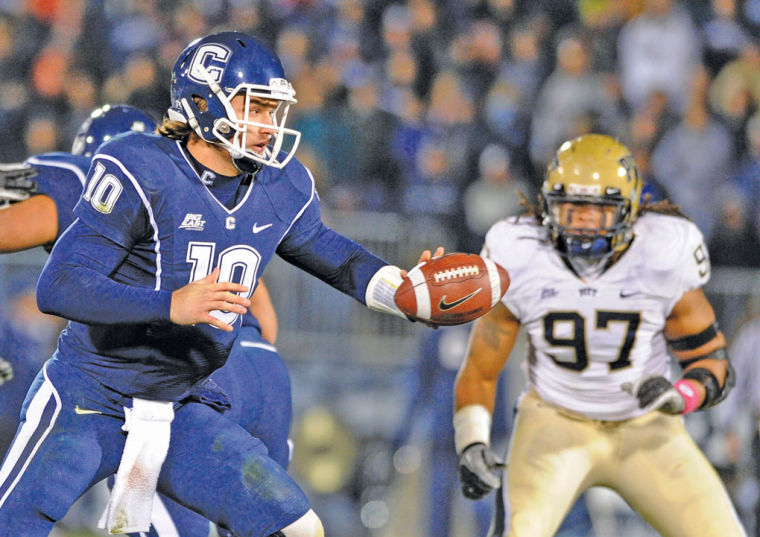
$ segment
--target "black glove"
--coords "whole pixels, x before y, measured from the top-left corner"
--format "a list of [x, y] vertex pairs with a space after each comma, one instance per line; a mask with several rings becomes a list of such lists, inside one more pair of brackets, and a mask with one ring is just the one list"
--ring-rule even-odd
[[501, 478], [492, 472], [505, 468], [505, 463], [497, 458], [487, 445], [480, 443], [475, 443], [467, 447], [460, 456], [458, 469], [464, 496], [470, 499], [477, 500], [488, 494], [491, 490], [500, 486]]
[[37, 184], [30, 179], [39, 173], [37, 169], [25, 163], [14, 163], [12, 164], [0, 164], [0, 207], [16, 202], [25, 200], [29, 198], [31, 194], [37, 190]]
[[0, 386], [2, 386], [5, 382], [13, 379], [13, 368], [11, 363], [4, 359], [0, 357]]
[[657, 410], [669, 414], [680, 414], [684, 411], [685, 405], [685, 399], [667, 379], [661, 376], [653, 375], [649, 375], [642, 378], [635, 383], [624, 383], [621, 387], [623, 390], [637, 398], [639, 407], [643, 409], [652, 410]]

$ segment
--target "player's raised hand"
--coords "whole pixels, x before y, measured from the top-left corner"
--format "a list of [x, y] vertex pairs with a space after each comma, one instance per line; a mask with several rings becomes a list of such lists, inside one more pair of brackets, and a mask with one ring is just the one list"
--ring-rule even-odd
[[502, 479], [493, 472], [505, 468], [504, 462], [498, 459], [488, 446], [483, 443], [474, 443], [466, 448], [460, 456], [458, 469], [464, 496], [470, 499], [477, 500], [488, 494], [491, 490], [500, 486]]
[[620, 388], [637, 398], [640, 409], [657, 410], [669, 414], [684, 414], [695, 410], [699, 403], [699, 397], [689, 381], [683, 379], [673, 384], [664, 377], [656, 375], [646, 375], [634, 383], [624, 383]]
[[173, 292], [171, 301], [170, 318], [172, 322], [182, 325], [190, 325], [200, 323], [205, 323], [226, 331], [232, 331], [233, 327], [211, 315], [214, 310], [228, 311], [240, 314], [246, 313], [247, 307], [251, 304], [250, 300], [237, 294], [239, 292], [247, 292], [249, 288], [241, 284], [230, 282], [217, 282], [220, 268], [216, 267], [208, 276], [193, 282]]

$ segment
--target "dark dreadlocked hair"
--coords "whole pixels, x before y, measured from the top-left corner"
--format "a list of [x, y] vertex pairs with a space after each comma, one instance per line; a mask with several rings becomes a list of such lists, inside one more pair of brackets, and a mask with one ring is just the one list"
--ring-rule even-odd
[[648, 212], [666, 215], [682, 217], [688, 220], [691, 220], [686, 214], [682, 212], [680, 206], [674, 204], [668, 200], [663, 200], [655, 202], [651, 202], [651, 195], [646, 194], [643, 202], [639, 209], [639, 216]]
[[[664, 200], [653, 202], [650, 194], [646, 194], [639, 208], [638, 215], [639, 217], [648, 212], [679, 217], [691, 220], [681, 209], [680, 206], [674, 204], [668, 200]], [[520, 216], [524, 215], [533, 216], [540, 225], [543, 220], [541, 208], [543, 203], [541, 194], [538, 195], [538, 203], [531, 202], [520, 190], [515, 191], [520, 201], [519, 205], [525, 209]]]

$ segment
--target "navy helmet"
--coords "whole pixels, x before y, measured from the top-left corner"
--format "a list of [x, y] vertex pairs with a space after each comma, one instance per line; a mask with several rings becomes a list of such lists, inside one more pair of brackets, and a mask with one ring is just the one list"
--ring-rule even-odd
[[[260, 40], [239, 32], [222, 32], [203, 37], [194, 41], [180, 53], [171, 72], [171, 106], [168, 111], [169, 119], [188, 124], [198, 136], [207, 142], [217, 144], [225, 148], [236, 161], [247, 160], [281, 169], [294, 154], [300, 140], [300, 132], [285, 127], [289, 107], [296, 102], [294, 88], [286, 79], [282, 65], [277, 56]], [[277, 105], [271, 117], [272, 125], [251, 121], [246, 117], [238, 117], [230, 103], [236, 95], [245, 95], [245, 112], [250, 109], [253, 99], [275, 100]], [[268, 128], [274, 131], [267, 146], [261, 154], [246, 148], [247, 130], [249, 126]], [[205, 100], [208, 109], [202, 111], [194, 101], [195, 96]], [[283, 143], [287, 137], [290, 143], [287, 150], [283, 150]]]
[[75, 135], [71, 151], [72, 154], [92, 157], [100, 145], [117, 135], [128, 131], [147, 132], [153, 132], [158, 124], [149, 115], [137, 108], [129, 105], [105, 105], [95, 109], [82, 124]]

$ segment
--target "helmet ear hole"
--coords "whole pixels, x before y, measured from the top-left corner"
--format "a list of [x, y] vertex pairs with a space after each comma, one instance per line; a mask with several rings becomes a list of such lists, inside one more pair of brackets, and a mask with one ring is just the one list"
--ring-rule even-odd
[[195, 104], [200, 112], [204, 112], [208, 110], [208, 104], [205, 98], [199, 95], [192, 94], [192, 100]]

